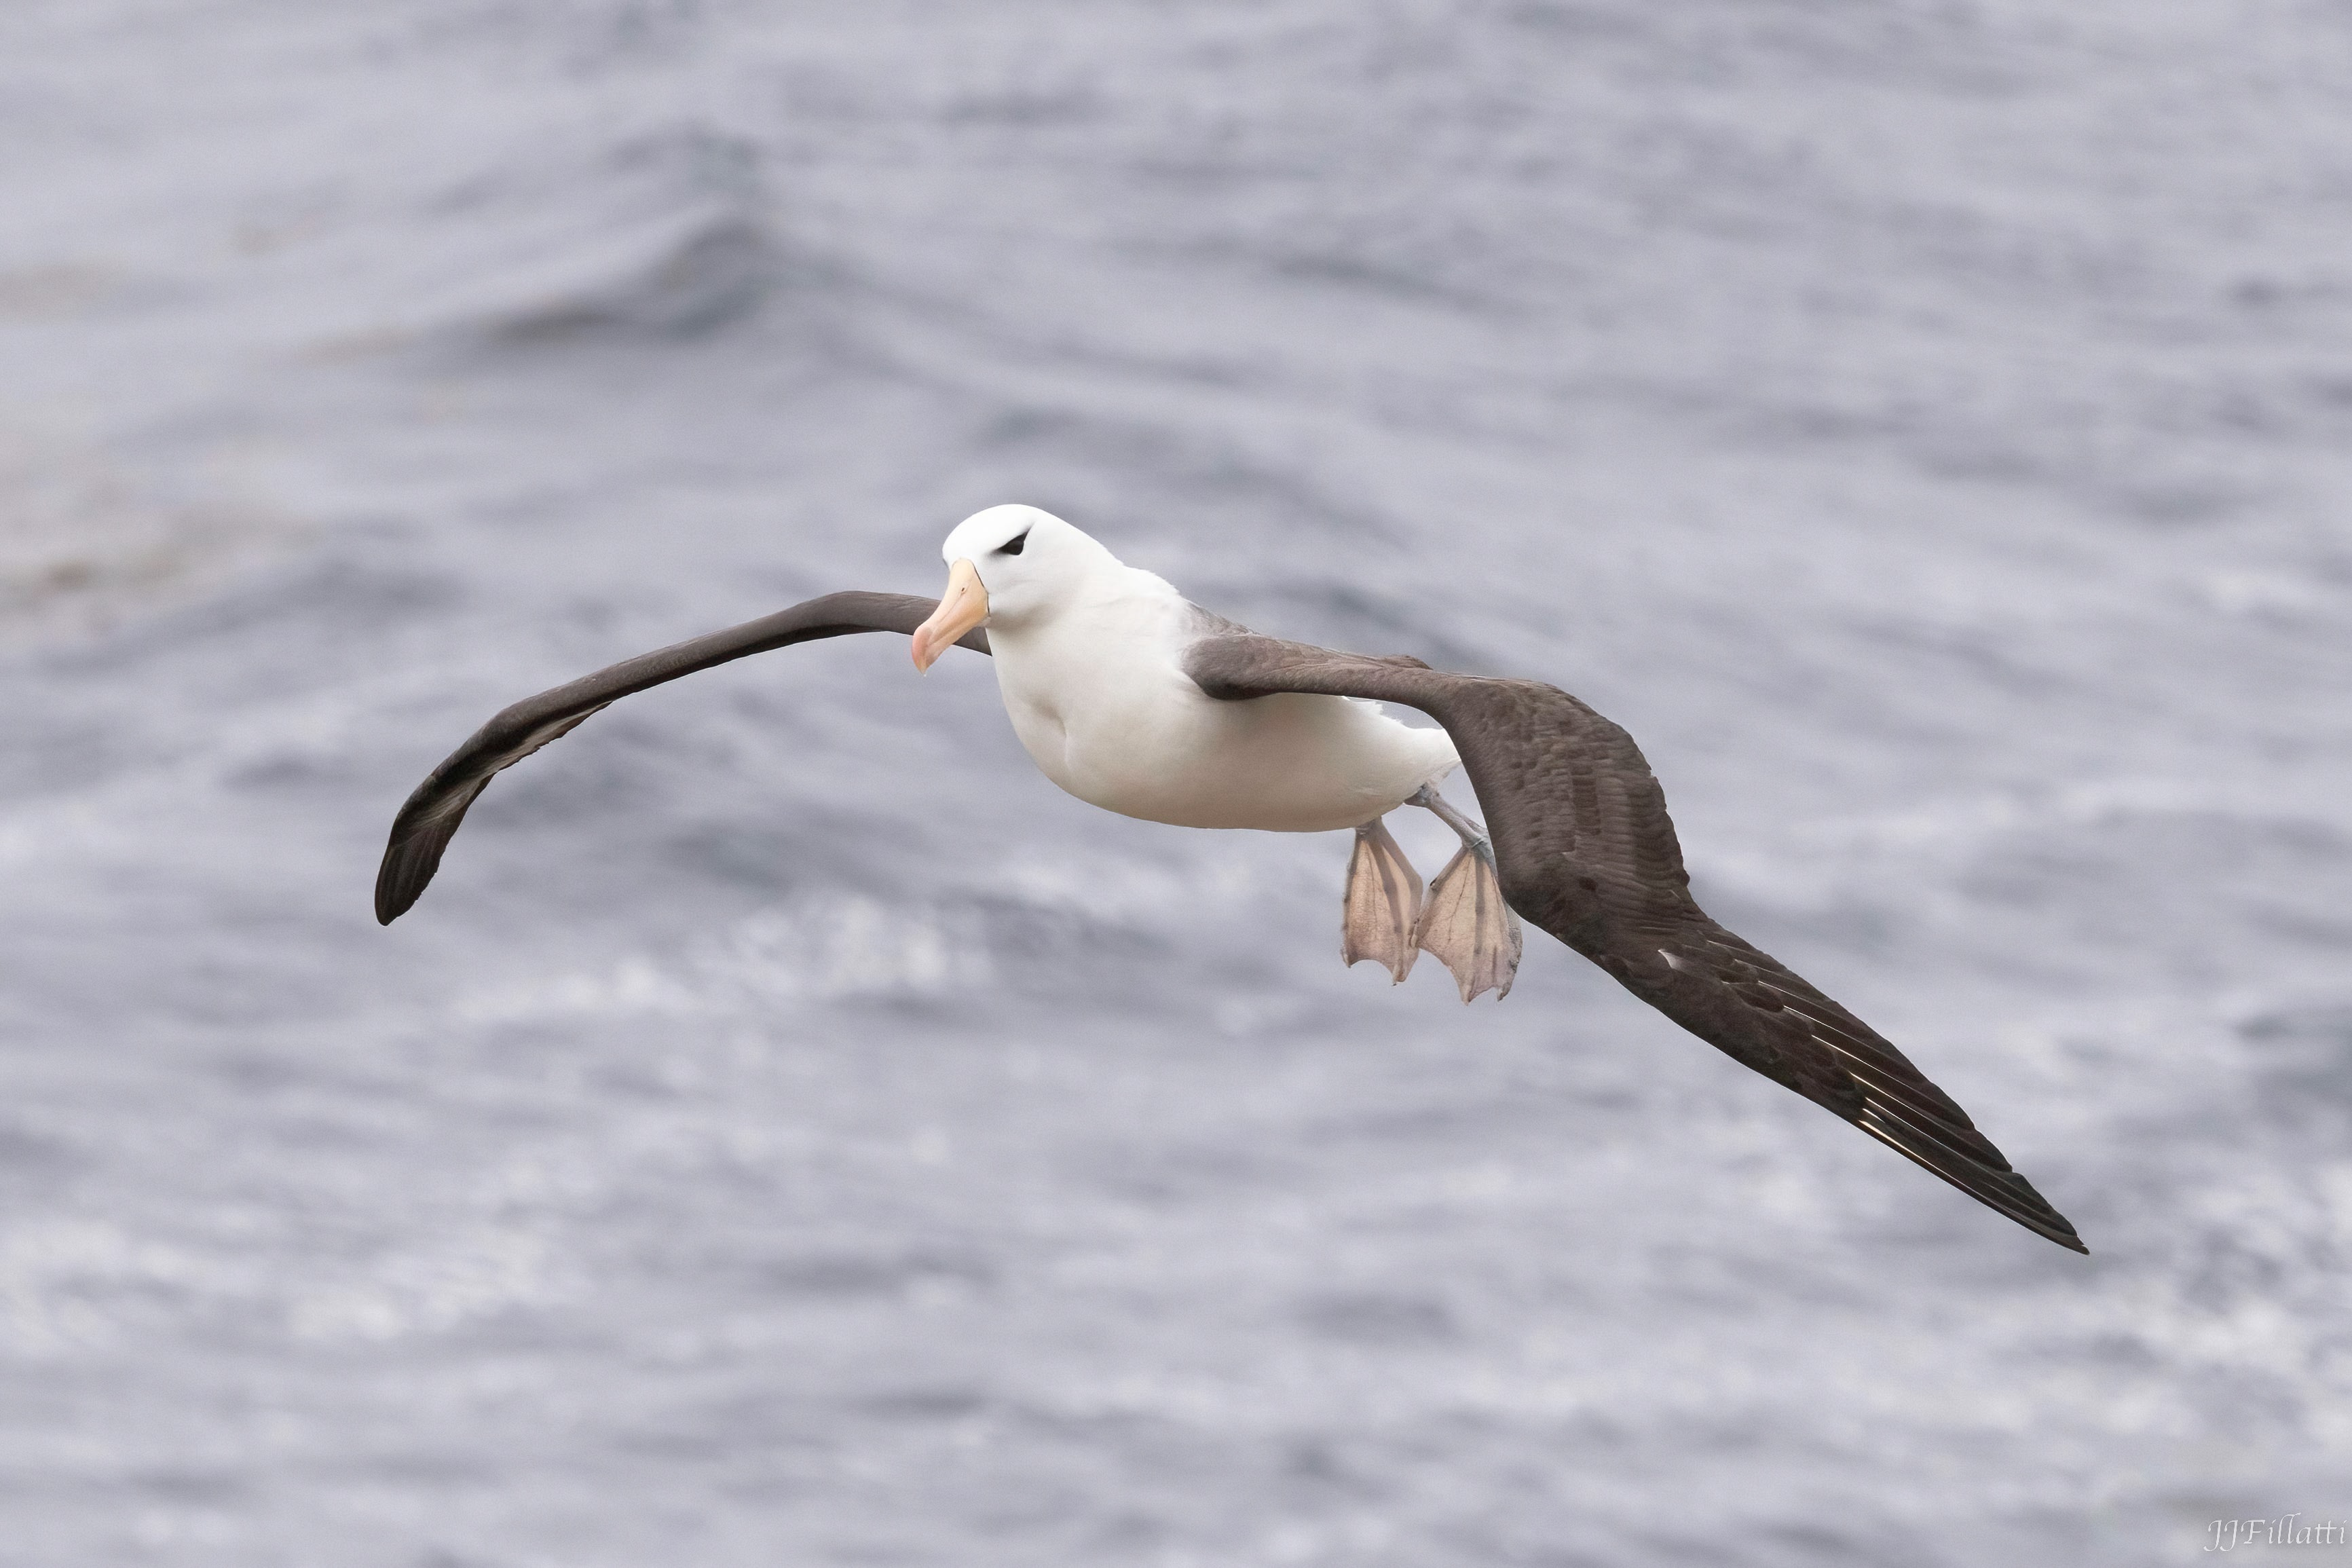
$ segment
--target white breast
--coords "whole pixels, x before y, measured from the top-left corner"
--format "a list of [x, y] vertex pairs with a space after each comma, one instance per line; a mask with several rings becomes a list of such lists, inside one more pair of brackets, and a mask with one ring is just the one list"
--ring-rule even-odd
[[1457, 764], [1455, 750], [1442, 731], [1412, 729], [1386, 717], [1376, 705], [1328, 697], [1281, 694], [1236, 703], [1207, 698], [1181, 669], [1182, 650], [1202, 630], [1198, 614], [1162, 579], [1119, 566], [1120, 580], [1102, 580], [1082, 601], [1019, 626], [990, 627], [1000, 689], [1016, 732], [1043, 772], [1068, 794], [1123, 815], [1182, 826], [1316, 832], [1352, 826], [1389, 811]]

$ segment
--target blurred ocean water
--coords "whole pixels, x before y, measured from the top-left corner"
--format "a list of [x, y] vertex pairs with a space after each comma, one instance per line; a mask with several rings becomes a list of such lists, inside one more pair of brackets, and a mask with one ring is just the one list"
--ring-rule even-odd
[[[0, 1563], [479, 1568], [513, 1564], [2141, 1564], [2197, 1559], [2212, 1518], [2352, 1518], [2352, 11], [2324, 4], [1045, 5], [16, 0], [0, 22]], [[2090, 1240], [2088, 1260], [2040, 1242], [1671, 1026], [1539, 936], [1508, 1001], [1464, 1010], [1434, 965], [1401, 988], [1336, 961], [1343, 836], [1202, 835], [1097, 814], [1034, 774], [975, 658], [916, 679], [895, 638], [845, 639], [729, 667], [617, 706], [491, 788], [415, 913], [380, 931], [368, 895], [390, 814], [424, 772], [499, 705], [616, 658], [841, 586], [933, 591], [950, 525], [1009, 499], [1055, 509], [1219, 612], [1277, 634], [1559, 682], [1633, 729], [1663, 777], [1706, 905], [1872, 1020], [1957, 1097]], [[1432, 871], [1444, 831], [1396, 824]]]

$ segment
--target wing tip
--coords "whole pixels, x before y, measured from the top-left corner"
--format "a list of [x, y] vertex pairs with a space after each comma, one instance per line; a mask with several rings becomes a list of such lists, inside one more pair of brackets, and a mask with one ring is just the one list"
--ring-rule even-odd
[[398, 878], [389, 854], [383, 873], [379, 878], [374, 894], [373, 911], [380, 926], [388, 926], [412, 908], [421, 893], [423, 885], [406, 886], [404, 879]]
[[[1965, 1173], [1979, 1179], [1969, 1181], [1900, 1136], [1868, 1110], [1853, 1123], [1869, 1135], [1944, 1181], [2015, 1223], [2054, 1244], [2088, 1257], [2090, 1250], [2069, 1220], [2049, 1205], [2024, 1177], [2013, 1172], [1996, 1171], [1970, 1160]], [[1934, 1151], [1949, 1158], [1953, 1152], [1939, 1148]]]
[[433, 879], [455, 824], [429, 824], [423, 831], [400, 832], [404, 824], [395, 823], [394, 833], [384, 852], [374, 889], [374, 913], [380, 925], [387, 926], [413, 908]]

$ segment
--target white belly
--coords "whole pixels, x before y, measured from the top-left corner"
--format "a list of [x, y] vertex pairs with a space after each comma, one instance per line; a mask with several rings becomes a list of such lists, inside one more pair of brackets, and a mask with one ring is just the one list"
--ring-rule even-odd
[[1137, 637], [1131, 623], [1119, 638], [1083, 635], [1083, 628], [1057, 628], [1063, 635], [1026, 638], [992, 637], [1002, 692], [1016, 732], [1042, 772], [1070, 795], [1123, 815], [1181, 826], [1315, 832], [1351, 826], [1384, 814], [1457, 764], [1456, 751], [1442, 731], [1412, 729], [1386, 717], [1376, 705], [1328, 697], [1286, 694], [1232, 703], [1210, 699], [1181, 670], [1181, 629], [1171, 626], [1169, 637]]

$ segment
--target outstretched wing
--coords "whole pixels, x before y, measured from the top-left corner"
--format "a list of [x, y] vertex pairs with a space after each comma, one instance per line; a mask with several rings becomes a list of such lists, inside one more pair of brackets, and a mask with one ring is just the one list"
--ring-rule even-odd
[[1660, 787], [1630, 735], [1570, 694], [1538, 682], [1474, 678], [1435, 671], [1410, 658], [1372, 658], [1244, 634], [1205, 636], [1188, 650], [1186, 670], [1212, 698], [1240, 700], [1277, 692], [1305, 692], [1393, 701], [1425, 712], [1447, 729], [1486, 811], [1505, 898], [1519, 914], [1597, 963], [1639, 997], [1738, 1061], [1819, 1103], [1985, 1204], [2061, 1246], [2087, 1252], [2072, 1226], [2016, 1172], [1958, 1105], [1880, 1035], [1792, 972], [1709, 918], [1691, 899], [1678, 843]]
[[[446, 847], [493, 775], [562, 735], [619, 698], [725, 662], [798, 643], [857, 633], [891, 631], [910, 636], [937, 607], [937, 601], [905, 595], [846, 592], [825, 595], [731, 628], [676, 644], [616, 664], [512, 705], [499, 713], [427, 775], [396, 815], [376, 882], [375, 909], [379, 922], [388, 924], [413, 906], [436, 872]], [[973, 630], [958, 645], [989, 653], [985, 631]]]

